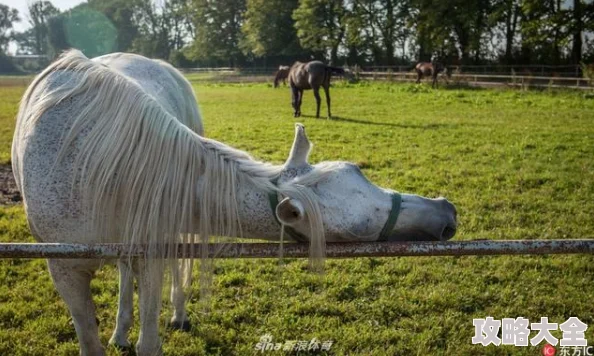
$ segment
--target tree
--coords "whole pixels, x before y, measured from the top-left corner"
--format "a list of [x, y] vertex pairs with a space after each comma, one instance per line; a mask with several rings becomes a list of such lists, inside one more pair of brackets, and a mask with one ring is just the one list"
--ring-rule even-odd
[[492, 27], [500, 27], [503, 34], [504, 42], [504, 48], [503, 59], [506, 64], [511, 64], [513, 60], [513, 50], [514, 40], [517, 34], [518, 34], [519, 20], [521, 13], [520, 0], [495, 0], [492, 4], [492, 8], [493, 10], [489, 18], [489, 21]]
[[70, 48], [76, 48], [80, 50], [88, 57], [94, 57], [115, 51], [116, 45], [117, 30], [105, 15], [91, 8], [85, 2], [57, 16], [50, 18], [48, 22], [48, 37], [50, 45], [49, 56], [54, 57], [64, 50]]
[[186, 41], [194, 35], [194, 28], [192, 22], [192, 9], [188, 0], [169, 0], [163, 1], [159, 7], [152, 0], [138, 0], [134, 15], [134, 20], [138, 27], [138, 35], [133, 42], [133, 50], [148, 56], [166, 59], [169, 59], [172, 52], [181, 50], [186, 45]]
[[463, 63], [477, 62], [481, 59], [489, 26], [487, 14], [489, 13], [491, 5], [489, 0], [468, 1], [464, 0], [452, 0], [448, 2], [436, 2], [432, 0], [413, 0], [415, 18], [414, 22], [418, 33], [417, 41], [422, 43], [422, 56], [426, 56], [430, 51], [437, 52], [442, 56], [453, 56], [452, 50], [454, 44]]
[[111, 22], [117, 30], [117, 51], [129, 51], [134, 40], [138, 35], [138, 25], [135, 23], [133, 18], [135, 10], [139, 4], [139, 0], [89, 0], [88, 3], [89, 7], [103, 13]]
[[29, 23], [31, 26], [31, 32], [28, 32], [33, 35], [33, 49], [32, 54], [46, 54], [48, 51], [48, 28], [47, 23], [50, 18], [59, 14], [60, 13], [58, 9], [54, 7], [50, 1], [36, 1], [28, 4], [29, 18]]
[[0, 3], [0, 51], [4, 53], [6, 50], [9, 43], [12, 39], [14, 35], [13, 30], [13, 24], [20, 21], [18, 10], [14, 9]]
[[344, 40], [350, 13], [349, 8], [353, 8], [343, 0], [302, 0], [293, 14], [298, 37], [302, 46], [316, 52], [329, 53], [329, 59], [332, 64], [336, 63], [338, 59], [338, 51]]
[[193, 9], [193, 21], [196, 33], [194, 40], [187, 52], [190, 59], [201, 61], [210, 65], [223, 65], [234, 66], [243, 62], [245, 58], [240, 49], [241, 32], [241, 28], [246, 7], [245, 1], [239, 0], [193, 0], [191, 4]]
[[537, 61], [541, 63], [560, 64], [562, 59], [563, 48], [569, 44], [570, 31], [566, 25], [570, 22], [570, 15], [568, 10], [563, 8], [562, 0], [523, 0], [522, 7], [523, 15], [521, 25], [522, 43], [523, 41], [524, 51], [523, 55], [527, 61]]
[[36, 53], [36, 45], [34, 29], [30, 28], [22, 32], [18, 32], [13, 35], [13, 41], [16, 42], [17, 46], [16, 50], [17, 54], [32, 54]]
[[[368, 61], [371, 56], [374, 60], [379, 59], [375, 38], [367, 29], [373, 28], [369, 22], [369, 18], [365, 16], [366, 14], [363, 7], [360, 2], [364, 0], [353, 1], [351, 11], [351, 15], [347, 20], [345, 38], [347, 50], [346, 62], [350, 65], [357, 64], [361, 64]], [[370, 55], [371, 51], [374, 55]]]
[[138, 31], [139, 35], [135, 37], [132, 43], [132, 50], [149, 57], [168, 58], [170, 52], [168, 40], [169, 35], [168, 30], [164, 25], [163, 17], [153, 1], [149, 0], [140, 0], [137, 4], [134, 13], [134, 21], [138, 27]]
[[570, 24], [570, 30], [572, 38], [571, 61], [574, 64], [579, 64], [582, 60], [582, 53], [584, 48], [583, 43], [583, 35], [587, 30], [591, 34], [594, 29], [594, 2], [581, 0], [573, 0], [573, 5]]
[[[445, 16], [450, 16], [453, 9], [449, 9], [449, 4], [439, 2], [435, 3], [430, 0], [413, 0], [411, 12], [410, 24], [416, 31], [416, 43], [418, 47], [418, 60], [425, 61], [430, 60], [434, 52], [445, 53], [453, 50], [458, 51], [453, 45], [457, 42], [453, 29], [452, 19], [445, 20]], [[467, 38], [462, 36], [463, 46], [466, 50]]]
[[65, 21], [67, 16], [64, 12], [63, 14], [53, 17], [48, 20], [48, 39], [49, 45], [48, 56], [51, 58], [58, 56], [61, 52], [71, 47], [70, 46], [65, 32]]
[[383, 64], [390, 65], [395, 65], [395, 50], [397, 43], [404, 47], [410, 32], [407, 26], [407, 18], [410, 11], [410, 0], [355, 0], [353, 6], [351, 17], [363, 19], [362, 23], [371, 30], [368, 34], [369, 39], [375, 47], [375, 59], [380, 60]]
[[164, 3], [163, 10], [163, 16], [165, 25], [169, 30], [169, 46], [172, 51], [180, 51], [195, 35], [195, 29], [192, 21], [193, 17], [193, 9], [189, 0], [169, 0]]
[[241, 28], [243, 36], [239, 42], [245, 54], [252, 54], [257, 57], [284, 57], [297, 56], [302, 54], [304, 50], [301, 48], [294, 25], [295, 22], [292, 17], [293, 12], [298, 6], [298, 0], [247, 0], [243, 24]]

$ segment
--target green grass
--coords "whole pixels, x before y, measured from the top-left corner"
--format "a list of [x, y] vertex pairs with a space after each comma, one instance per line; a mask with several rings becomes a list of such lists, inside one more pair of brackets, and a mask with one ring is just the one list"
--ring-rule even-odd
[[[594, 99], [591, 94], [574, 92], [530, 92], [499, 90], [432, 90], [425, 86], [377, 84], [338, 85], [332, 89], [334, 120], [315, 119], [313, 94], [306, 91], [302, 118], [293, 120], [288, 88], [274, 90], [268, 85], [207, 85], [195, 84], [208, 136], [248, 151], [258, 158], [280, 164], [286, 157], [293, 137], [293, 122], [303, 122], [315, 146], [310, 160], [348, 160], [359, 164], [367, 176], [378, 185], [428, 196], [444, 195], [457, 205], [460, 225], [456, 239], [594, 238]], [[486, 347], [471, 345], [472, 318], [524, 316], [534, 323], [544, 316], [560, 324], [573, 315], [591, 326], [585, 336], [594, 345], [594, 257], [562, 256], [380, 258], [328, 260], [325, 277], [309, 274], [305, 260], [288, 260], [282, 269], [275, 260], [217, 261], [211, 314], [200, 314], [197, 287], [189, 304], [190, 317], [195, 327], [190, 333], [162, 331], [166, 355], [233, 354], [252, 354], [260, 336], [269, 333], [277, 340], [333, 340], [332, 354], [423, 355], [540, 354], [540, 347]], [[77, 354], [76, 336], [65, 307], [52, 286], [43, 261], [0, 260], [0, 354], [20, 355]], [[117, 285], [114, 267], [105, 267], [93, 285], [99, 316], [102, 341], [106, 344], [114, 325], [117, 305]], [[8, 162], [14, 115], [23, 87], [0, 88], [0, 162]], [[0, 207], [0, 241], [31, 241], [21, 207]], [[138, 335], [138, 324], [130, 336], [134, 342]], [[169, 315], [166, 309], [162, 316], [163, 326]]]

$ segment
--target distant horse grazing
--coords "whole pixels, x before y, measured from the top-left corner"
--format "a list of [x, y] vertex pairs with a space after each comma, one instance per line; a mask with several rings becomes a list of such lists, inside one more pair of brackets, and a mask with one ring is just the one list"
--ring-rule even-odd
[[[129, 347], [128, 332], [133, 323], [133, 279], [137, 280], [140, 324], [136, 355], [162, 355], [159, 325], [164, 270], [170, 266], [179, 285], [179, 261], [175, 246], [179, 243], [200, 243], [193, 256], [208, 262], [210, 237], [223, 236], [280, 240], [282, 228], [289, 239], [308, 242], [314, 267], [322, 267], [326, 242], [359, 241], [448, 240], [456, 233], [456, 209], [444, 198], [430, 199], [381, 188], [370, 182], [356, 165], [346, 162], [324, 162], [312, 165], [308, 161], [311, 145], [302, 125], [296, 124], [293, 145], [284, 165], [272, 165], [257, 161], [246, 153], [202, 136], [202, 122], [190, 84], [171, 66], [133, 54], [115, 54], [89, 59], [77, 50], [67, 52], [34, 79], [21, 100], [12, 147], [12, 165], [17, 185], [23, 196], [23, 205], [32, 234], [36, 240], [48, 243], [122, 243], [132, 248], [142, 244], [145, 255], [135, 258], [125, 253], [120, 260], [120, 296], [116, 327], [110, 343], [120, 347]], [[69, 309], [83, 356], [104, 356], [105, 349], [101, 342], [90, 281], [105, 261], [92, 259], [48, 259], [48, 267], [54, 284]], [[188, 321], [184, 308], [184, 296], [181, 292], [172, 296], [175, 312], [172, 322], [183, 328]], [[208, 263], [200, 263], [201, 273], [209, 273]], [[312, 73], [331, 71], [323, 65]], [[328, 84], [329, 73], [320, 82]], [[185, 268], [180, 272], [191, 272], [191, 268]]]
[[317, 107], [316, 114], [316, 118], [319, 118], [321, 99], [319, 93], [319, 88], [322, 87], [325, 93], [328, 112], [328, 118], [331, 118], [331, 102], [329, 90], [331, 74], [337, 74], [341, 75], [345, 74], [345, 70], [341, 68], [328, 66], [320, 61], [312, 61], [307, 63], [295, 62], [291, 68], [289, 74], [289, 81], [292, 92], [292, 105], [294, 109], [294, 117], [298, 117], [302, 114], [300, 110], [302, 101], [303, 91], [312, 89], [316, 100]]
[[286, 84], [286, 79], [288, 78], [290, 67], [288, 66], [283, 66], [281, 65], [276, 73], [274, 83], [274, 88], [278, 87], [281, 80], [282, 80], [283, 84]]
[[[415, 69], [417, 73], [417, 78], [416, 83], [418, 84], [424, 76], [432, 76], [432, 88], [436, 86], [438, 74], [444, 71], [448, 79], [451, 75], [449, 67], [445, 67], [441, 62], [433, 61], [431, 62], [420, 62], [416, 65]], [[448, 82], [446, 77], [446, 83]]]

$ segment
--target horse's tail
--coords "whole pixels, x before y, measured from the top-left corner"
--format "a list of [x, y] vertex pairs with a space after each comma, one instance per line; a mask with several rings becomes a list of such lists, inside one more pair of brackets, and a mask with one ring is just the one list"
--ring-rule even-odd
[[326, 68], [327, 72], [331, 74], [342, 75], [345, 73], [345, 70], [342, 68], [341, 67], [337, 67], [327, 66]]

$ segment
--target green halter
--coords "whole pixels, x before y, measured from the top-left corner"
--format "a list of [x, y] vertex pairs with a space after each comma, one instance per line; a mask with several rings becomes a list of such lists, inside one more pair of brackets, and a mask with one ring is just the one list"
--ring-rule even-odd
[[397, 192], [391, 192], [392, 203], [392, 207], [390, 213], [377, 241], [386, 241], [394, 227], [397, 221], [400, 212], [402, 200], [401, 194]]
[[[386, 241], [394, 227], [397, 221], [400, 211], [402, 199], [401, 194], [397, 192], [391, 192], [392, 207], [390, 213], [377, 241]], [[285, 225], [284, 230], [292, 239], [298, 242], [309, 242], [308, 238], [291, 227]], [[269, 192], [268, 195], [270, 205], [274, 217], [278, 224], [282, 225], [276, 214], [276, 208], [279, 204], [276, 192]], [[272, 182], [276, 185], [276, 180]]]

